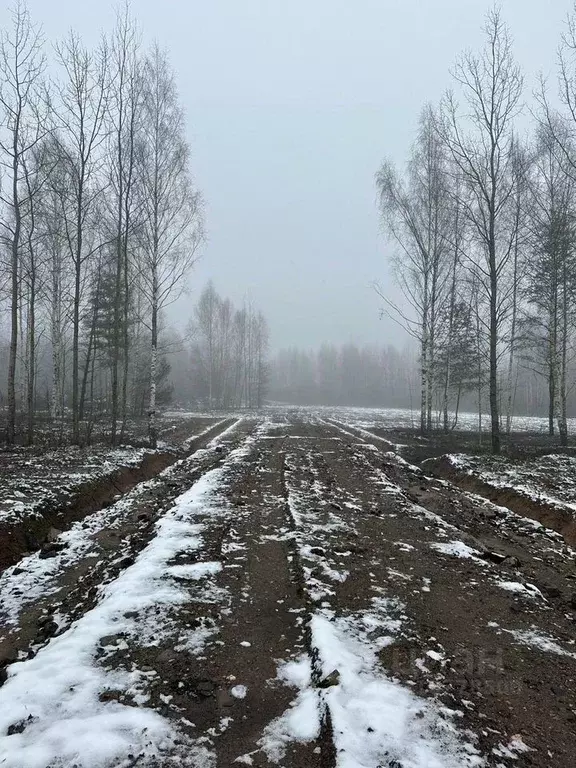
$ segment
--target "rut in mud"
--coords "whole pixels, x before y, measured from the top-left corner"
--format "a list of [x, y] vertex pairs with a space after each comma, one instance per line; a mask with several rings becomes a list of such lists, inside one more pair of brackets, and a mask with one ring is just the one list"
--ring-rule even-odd
[[421, 466], [425, 471], [438, 477], [444, 478], [460, 488], [480, 494], [494, 503], [508, 508], [520, 515], [534, 519], [546, 527], [561, 534], [568, 545], [576, 546], [576, 522], [574, 518], [574, 510], [565, 508], [542, 499], [533, 499], [513, 487], [498, 487], [486, 482], [470, 473], [460, 470], [451, 463], [446, 456], [424, 461]]
[[169, 449], [144, 452], [140, 460], [130, 466], [122, 466], [86, 482], [78, 483], [72, 492], [65, 495], [56, 493], [35, 506], [34, 514], [19, 520], [0, 520], [0, 572], [17, 562], [23, 554], [45, 547], [46, 557], [54, 551], [54, 532], [66, 531], [73, 523], [100, 509], [109, 506], [121, 495], [126, 493], [140, 483], [152, 478], [181, 458], [193, 452], [224, 428], [230, 425], [230, 419], [209, 425], [196, 437], [182, 446], [175, 446]]
[[443, 480], [430, 478], [396, 454], [393, 443], [359, 428], [309, 415], [242, 419], [149, 482], [142, 483], [110, 507], [74, 524], [63, 537], [64, 549], [48, 561], [32, 554], [0, 577], [1, 609], [0, 765], [13, 768], [145, 766], [281, 766], [297, 768], [460, 768], [468, 766], [566, 768], [576, 756], [575, 553], [556, 532]]

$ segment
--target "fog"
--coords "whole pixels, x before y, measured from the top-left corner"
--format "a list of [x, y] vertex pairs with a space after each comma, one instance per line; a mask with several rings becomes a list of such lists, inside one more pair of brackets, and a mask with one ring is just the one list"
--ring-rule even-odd
[[481, 766], [575, 767], [576, 487], [576, 0], [9, 0], [0, 15], [0, 768], [152, 766], [197, 768], [278, 765], [294, 768], [471, 768]]
[[[449, 84], [449, 68], [460, 50], [481, 45], [481, 24], [488, 5], [484, 0], [391, 1], [295, 0], [288, 2], [217, 0], [205, 2], [135, 0], [131, 6], [146, 42], [155, 37], [169, 52], [186, 112], [195, 179], [205, 198], [208, 239], [190, 282], [191, 297], [181, 300], [170, 312], [171, 321], [183, 328], [203, 285], [211, 277], [220, 291], [238, 303], [248, 296], [269, 319], [272, 350], [289, 345], [314, 346], [323, 343], [404, 343], [406, 336], [390, 319], [379, 319], [380, 303], [371, 286], [375, 279], [383, 283], [390, 294], [395, 292], [387, 266], [387, 245], [379, 232], [374, 175], [384, 155], [402, 164], [414, 135], [418, 114], [425, 101], [436, 101]], [[501, 8], [514, 36], [516, 57], [526, 72], [528, 94], [540, 69], [550, 73], [568, 3], [531, 0], [505, 0]], [[115, 11], [108, 3], [80, 3], [69, 0], [30, 0], [32, 18], [43, 25], [48, 40], [58, 39], [72, 26], [89, 42], [96, 41], [98, 30], [113, 27]], [[3, 9], [0, 22], [6, 22], [7, 10]]]
[[565, 444], [576, 369], [576, 45], [576, 5], [509, 0], [493, 8], [486, 1], [394, 2], [218, 2], [202, 3], [134, 1], [126, 5], [31, 1], [0, 12], [0, 167], [0, 409], [7, 408], [7, 443], [16, 441], [18, 419], [26, 419], [26, 441], [33, 443], [39, 412], [63, 424], [72, 413], [72, 442], [90, 439], [93, 424], [110, 421], [110, 442], [121, 439], [129, 417], [148, 418], [150, 445], [157, 443], [157, 413], [170, 403], [187, 408], [259, 408], [269, 403], [420, 406], [420, 431], [455, 428], [460, 408], [490, 409], [493, 451], [500, 451], [500, 428], [510, 431], [514, 412], [548, 413], [550, 435], [557, 425]]

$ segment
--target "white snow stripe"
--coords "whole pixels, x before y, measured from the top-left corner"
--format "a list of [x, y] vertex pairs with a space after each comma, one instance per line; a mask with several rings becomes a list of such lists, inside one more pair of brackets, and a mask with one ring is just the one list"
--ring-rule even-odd
[[[47, 765], [74, 766], [81, 768], [102, 768], [111, 764], [118, 765], [131, 754], [141, 754], [146, 758], [158, 756], [166, 749], [177, 751], [174, 740], [183, 738], [166, 719], [150, 709], [125, 705], [117, 701], [100, 702], [99, 693], [109, 689], [130, 692], [138, 696], [139, 673], [107, 670], [97, 664], [95, 659], [101, 637], [123, 632], [145, 638], [148, 629], [160, 634], [163, 628], [162, 612], [146, 619], [146, 609], [178, 604], [189, 599], [189, 592], [170, 579], [171, 560], [180, 552], [199, 549], [202, 527], [189, 521], [208, 512], [221, 513], [223, 504], [217, 492], [230, 466], [237, 463], [251, 451], [254, 437], [246, 439], [242, 446], [231, 453], [223, 465], [206, 473], [185, 493], [180, 496], [156, 526], [156, 535], [131, 566], [104, 589], [101, 602], [61, 635], [56, 637], [32, 659], [14, 664], [9, 669], [9, 678], [0, 690], [0, 750], [3, 768], [43, 768]], [[196, 753], [200, 762], [191, 761], [191, 765], [210, 765], [210, 753], [187, 743], [185, 747], [189, 761]], [[20, 722], [25, 726], [22, 732], [7, 736], [7, 728]], [[196, 576], [206, 576], [216, 571], [218, 567], [210, 563]], [[127, 618], [126, 613], [139, 615], [139, 619]]]

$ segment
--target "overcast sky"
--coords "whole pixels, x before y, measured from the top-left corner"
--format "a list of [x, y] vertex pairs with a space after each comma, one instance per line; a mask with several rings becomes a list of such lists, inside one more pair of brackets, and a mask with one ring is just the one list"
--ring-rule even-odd
[[[386, 263], [387, 246], [380, 234], [375, 200], [374, 175], [384, 155], [402, 164], [411, 143], [420, 109], [426, 101], [437, 101], [450, 82], [449, 67], [460, 50], [481, 45], [481, 27], [489, 2], [482, 0], [136, 0], [131, 5], [147, 41], [155, 37], [170, 52], [187, 118], [196, 180], [206, 199], [209, 240], [190, 282], [191, 294], [171, 315], [183, 325], [202, 285], [211, 277], [219, 291], [240, 303], [247, 296], [264, 311], [270, 322], [273, 348], [290, 345], [312, 346], [323, 342], [403, 342], [402, 333], [388, 320], [379, 320], [379, 302], [370, 284], [375, 280], [390, 284]], [[553, 74], [557, 43], [570, 3], [562, 0], [503, 0], [501, 7], [515, 39], [517, 58], [526, 70], [528, 96], [539, 69]], [[29, 0], [32, 15], [52, 41], [74, 26], [88, 41], [114, 22], [114, 5], [101, 0]]]

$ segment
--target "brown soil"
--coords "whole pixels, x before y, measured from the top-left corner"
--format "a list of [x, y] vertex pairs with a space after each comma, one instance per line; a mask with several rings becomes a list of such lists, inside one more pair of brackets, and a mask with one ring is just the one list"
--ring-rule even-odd
[[423, 470], [427, 473], [447, 480], [462, 489], [476, 493], [488, 499], [498, 505], [504, 506], [522, 516], [528, 517], [561, 534], [568, 545], [576, 546], [576, 521], [569, 510], [548, 504], [541, 500], [533, 500], [512, 488], [499, 488], [483, 481], [479, 478], [455, 467], [444, 455], [438, 458], [425, 460], [421, 465]]
[[[422, 695], [431, 695], [440, 685], [444, 702], [464, 712], [462, 721], [480, 735], [481, 752], [488, 753], [512, 733], [519, 733], [535, 751], [521, 756], [513, 765], [563, 768], [576, 760], [576, 736], [571, 727], [576, 709], [576, 662], [571, 658], [543, 653], [531, 647], [514, 644], [503, 630], [487, 626], [492, 621], [502, 628], [529, 629], [533, 624], [570, 644], [574, 639], [576, 576], [573, 557], [559, 544], [552, 553], [545, 531], [541, 536], [515, 518], [449, 485], [444, 486], [391, 456], [382, 459], [374, 452], [363, 453], [353, 448], [346, 463], [331, 454], [318, 459], [318, 468], [330, 482], [362, 498], [364, 511], [355, 523], [359, 536], [358, 556], [347, 565], [355, 570], [338, 590], [346, 607], [363, 604], [374, 585], [389, 584], [389, 591], [403, 601], [412, 620], [404, 641], [391, 646], [382, 657], [384, 665], [399, 679], [409, 683]], [[448, 535], [480, 550], [487, 565], [434, 552], [429, 545], [438, 540], [439, 527], [420, 511], [434, 512], [456, 528]], [[536, 584], [547, 598], [544, 602], [516, 595], [493, 585], [492, 579]], [[380, 471], [403, 490], [406, 500], [383, 497], [370, 479], [372, 471]], [[441, 651], [449, 661], [446, 670], [430, 661], [430, 674], [423, 674], [414, 662], [429, 650]], [[430, 593], [418, 588], [426, 577], [431, 579]], [[396, 544], [399, 540], [414, 548], [406, 552]], [[389, 567], [409, 579], [386, 573]], [[473, 703], [464, 707], [462, 700]]]
[[[61, 532], [66, 530], [74, 523], [95, 511], [111, 505], [116, 498], [126, 493], [138, 484], [155, 476], [179, 459], [198, 449], [198, 441], [194, 441], [184, 448], [178, 448], [176, 444], [169, 450], [146, 453], [139, 465], [122, 467], [88, 482], [81, 483], [75, 488], [72, 497], [68, 496], [59, 500], [47, 500], [36, 507], [34, 516], [27, 516], [21, 521], [0, 523], [0, 573], [8, 567], [16, 563], [25, 553], [34, 551], [50, 543], [49, 534], [54, 529]], [[178, 434], [174, 435], [174, 439], [183, 439], [196, 430], [197, 426], [189, 422], [180, 428]], [[220, 427], [216, 426], [203, 437], [204, 442], [232, 422], [230, 421]]]
[[[218, 767], [233, 768], [238, 757], [248, 755], [256, 768], [272, 768], [260, 742], [267, 726], [290, 707], [298, 691], [276, 680], [279, 663], [306, 654], [311, 657], [314, 685], [321, 686], [309, 620], [320, 610], [331, 610], [336, 617], [362, 617], [381, 595], [398, 602], [400, 626], [393, 643], [379, 653], [379, 672], [423, 697], [435, 700], [457, 714], [448, 720], [461, 732], [471, 731], [488, 768], [566, 768], [576, 763], [576, 655], [572, 651], [576, 637], [576, 590], [575, 553], [555, 531], [537, 527], [524, 518], [537, 515], [498, 498], [498, 507], [482, 496], [478, 487], [458, 487], [459, 478], [438, 479], [402, 460], [387, 443], [350, 428], [294, 417], [260, 437], [255, 422], [243, 422], [230, 436], [226, 452], [179, 462], [117, 522], [94, 539], [99, 565], [89, 556], [62, 575], [57, 593], [33, 604], [5, 643], [5, 663], [14, 660], [14, 649], [36, 653], [52, 639], [45, 619], [57, 610], [63, 624], [51, 632], [63, 632], [99, 600], [98, 586], [113, 581], [155, 535], [155, 524], [181, 492], [214, 466], [228, 467], [217, 510], [208, 508], [200, 519], [202, 548], [176, 556], [179, 563], [219, 561], [223, 568], [214, 579], [220, 596], [208, 601], [195, 585], [186, 586], [189, 597], [169, 613], [166, 632], [147, 645], [134, 636], [100, 662], [111, 669], [145, 669], [150, 675], [148, 704], [213, 751]], [[318, 738], [306, 743], [290, 743], [279, 764], [288, 768], [333, 768], [337, 763], [336, 738], [326, 712]], [[178, 631], [205, 626], [214, 630], [199, 653], [180, 648]], [[534, 629], [553, 638], [565, 652], [563, 656], [519, 641], [517, 634]], [[459, 558], [436, 548], [453, 540], [462, 542], [477, 552], [474, 558]], [[531, 749], [512, 758], [494, 753], [518, 734]], [[241, 461], [227, 463], [227, 450], [244, 444], [249, 447]], [[365, 768], [403, 768], [402, 760], [391, 757]], [[166, 754], [156, 768], [183, 765], [177, 756]], [[238, 683], [247, 686], [246, 698], [233, 698], [231, 688]], [[106, 690], [102, 700], [122, 700], [123, 693]], [[520, 591], [511, 591], [501, 584], [520, 584]], [[388, 630], [374, 629], [374, 643]], [[347, 571], [345, 580], [333, 578]]]
[[[113, 527], [105, 528], [94, 535], [92, 548], [78, 561], [71, 564], [64, 563], [48, 596], [26, 606], [21, 613], [18, 626], [2, 627], [0, 622], [0, 680], [2, 668], [20, 652], [35, 652], [50, 639], [56, 628], [50, 629], [45, 619], [57, 613], [67, 617], [67, 625], [95, 606], [101, 587], [110, 582], [134, 562], [137, 555], [153, 537], [156, 523], [163, 513], [171, 507], [175, 498], [186, 490], [206, 472], [222, 464], [225, 455], [215, 452], [206, 453], [200, 461], [194, 461], [196, 452], [205, 447], [214, 436], [224, 431], [235, 420], [229, 420], [216, 426], [201, 437], [189, 443], [185, 453], [173, 459], [160, 482], [149, 487], [130, 504], [121, 519], [116, 520]], [[231, 445], [238, 444], [252, 426], [247, 422], [236, 434]]]

